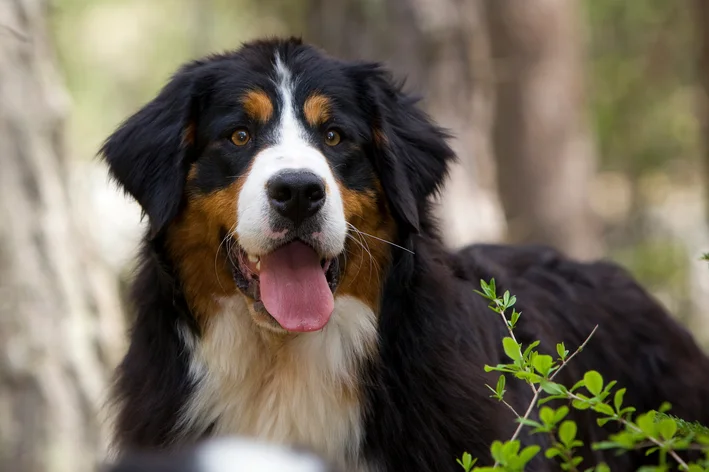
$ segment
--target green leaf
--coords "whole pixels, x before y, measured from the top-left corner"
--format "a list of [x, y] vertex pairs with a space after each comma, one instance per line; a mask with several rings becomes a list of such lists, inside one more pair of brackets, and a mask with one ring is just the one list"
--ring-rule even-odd
[[564, 394], [566, 390], [564, 386], [554, 382], [549, 381], [542, 379], [540, 383], [541, 388], [545, 392], [553, 395], [557, 395]]
[[602, 427], [609, 422], [613, 420], [613, 418], [599, 418], [596, 420], [598, 425]]
[[534, 341], [524, 350], [523, 355], [524, 358], [529, 358], [531, 352], [534, 348], [540, 344], [540, 341]]
[[637, 426], [641, 429], [642, 432], [648, 436], [655, 436], [656, 426], [654, 420], [654, 412], [650, 411], [650, 412], [640, 415], [638, 417], [636, 421]]
[[614, 398], [614, 404], [616, 412], [620, 412], [622, 405], [624, 395], [627, 389], [623, 388], [616, 391]]
[[506, 379], [504, 375], [500, 375], [496, 387], [496, 392], [499, 397], [503, 396], [505, 392], [504, 388], [506, 383]]
[[595, 469], [595, 472], [611, 472], [611, 471], [608, 465], [604, 463], [601, 463], [597, 465]]
[[658, 430], [663, 439], [667, 441], [673, 437], [677, 431], [677, 425], [675, 421], [671, 418], [668, 418], [661, 420], [657, 427]]
[[503, 304], [506, 308], [507, 307], [509, 302], [510, 296], [510, 294], [508, 290], [506, 290], [503, 295]]
[[565, 420], [559, 428], [558, 435], [561, 442], [568, 447], [572, 443], [575, 438], [577, 431], [577, 427], [575, 422], [570, 420]]
[[567, 355], [569, 351], [565, 349], [565, 346], [563, 342], [557, 344], [556, 347], [557, 352], [560, 358], [560, 359], [565, 360]]
[[505, 443], [502, 449], [502, 454], [505, 459], [509, 459], [514, 457], [518, 454], [520, 447], [520, 443], [517, 439], [512, 441], [509, 441]]
[[473, 459], [470, 453], [465, 452], [462, 457], [462, 461], [461, 459], [457, 459], [458, 464], [467, 472], [470, 472], [472, 468], [475, 464], [477, 462], [477, 458]]
[[508, 308], [514, 306], [516, 302], [516, 296], [511, 296], [508, 301], [507, 305], [506, 305]]
[[577, 382], [571, 387], [570, 391], [573, 392], [579, 389], [580, 388], [585, 386], [585, 383], [583, 379], [582, 379]]
[[518, 321], [521, 314], [518, 312], [514, 310], [513, 311], [511, 315], [510, 323], [513, 328], [515, 327]]
[[490, 448], [491, 452], [491, 454], [495, 460], [499, 462], [502, 461], [503, 457], [502, 451], [503, 447], [503, 443], [499, 440], [495, 440], [492, 444]]
[[618, 443], [614, 441], [600, 441], [602, 442], [593, 443], [592, 445], [592, 449], [595, 450], [601, 450], [616, 449], [620, 447], [624, 447]]
[[554, 419], [553, 420], [554, 424], [558, 424], [562, 419], [566, 417], [569, 412], [569, 408], [565, 406], [561, 406], [561, 407], [557, 409], [554, 415]]
[[517, 418], [516, 421], [526, 426], [545, 429], [543, 425], [540, 423], [535, 421], [528, 418], [520, 417], [522, 418]]
[[589, 392], [595, 395], [600, 394], [603, 388], [603, 379], [601, 375], [596, 371], [588, 371], [584, 376], [584, 381], [585, 385]]
[[572, 401], [572, 405], [575, 409], [582, 410], [586, 410], [590, 408], [592, 404], [586, 401], [578, 400], [574, 400]]
[[520, 346], [510, 337], [506, 337], [502, 339], [503, 343], [503, 347], [504, 351], [508, 357], [515, 361], [521, 360]]
[[557, 456], [562, 455], [562, 453], [558, 448], [554, 447], [551, 447], [545, 451], [545, 457], [549, 459], [550, 459]]
[[542, 398], [537, 401], [537, 406], [539, 407], [554, 400], [566, 400], [567, 398], [565, 394], [560, 394], [562, 395], [550, 395], [546, 397]]
[[524, 467], [529, 461], [537, 455], [541, 448], [537, 445], [533, 445], [527, 447], [521, 451], [518, 457], [521, 462], [520, 466]]
[[550, 370], [553, 365], [553, 360], [552, 356], [540, 354], [535, 357], [533, 361], [533, 366], [538, 372], [544, 376], [548, 376]]
[[545, 406], [540, 409], [539, 413], [539, 417], [545, 425], [553, 425], [554, 423], [554, 410], [551, 408]]
[[593, 410], [599, 413], [601, 413], [605, 414], [609, 416], [615, 416], [615, 411], [608, 404], [602, 403], [598, 403], [593, 406]]

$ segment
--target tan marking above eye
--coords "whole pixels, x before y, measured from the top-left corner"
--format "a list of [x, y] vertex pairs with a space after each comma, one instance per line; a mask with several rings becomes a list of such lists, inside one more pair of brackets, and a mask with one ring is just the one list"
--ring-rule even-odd
[[325, 144], [329, 146], [335, 146], [340, 143], [341, 139], [340, 133], [333, 129], [329, 129], [325, 134]]
[[238, 146], [243, 146], [248, 143], [250, 139], [250, 135], [248, 131], [244, 128], [239, 128], [232, 133], [231, 139], [232, 143]]
[[303, 108], [304, 115], [308, 124], [314, 127], [324, 124], [330, 118], [331, 108], [331, 103], [329, 98], [318, 93], [314, 93], [307, 98], [304, 103]]
[[265, 92], [261, 90], [249, 90], [244, 96], [241, 101], [245, 111], [250, 118], [261, 123], [265, 123], [273, 116], [273, 105], [271, 100]]

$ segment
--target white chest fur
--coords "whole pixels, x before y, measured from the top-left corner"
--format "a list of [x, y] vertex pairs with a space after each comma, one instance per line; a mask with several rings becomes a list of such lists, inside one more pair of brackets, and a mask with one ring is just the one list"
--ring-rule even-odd
[[242, 296], [235, 296], [222, 302], [223, 311], [214, 318], [199, 340], [188, 339], [187, 343], [192, 351], [191, 375], [196, 379], [197, 387], [183, 414], [182, 431], [201, 429], [214, 422], [216, 436], [239, 435], [255, 437], [278, 443], [304, 445], [347, 468], [358, 467], [359, 447], [362, 433], [360, 375], [361, 362], [376, 350], [376, 317], [369, 307], [354, 297], [336, 297], [334, 313], [323, 331], [299, 334], [282, 340], [269, 339], [253, 324]]

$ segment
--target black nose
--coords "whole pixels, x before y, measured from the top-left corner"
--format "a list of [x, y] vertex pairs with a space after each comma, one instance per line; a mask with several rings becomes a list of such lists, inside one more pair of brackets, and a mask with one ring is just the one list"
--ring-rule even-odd
[[272, 177], [267, 183], [266, 187], [271, 206], [281, 215], [290, 220], [298, 227], [304, 220], [318, 212], [324, 203], [326, 196], [324, 183], [322, 179], [310, 171], [283, 171]]

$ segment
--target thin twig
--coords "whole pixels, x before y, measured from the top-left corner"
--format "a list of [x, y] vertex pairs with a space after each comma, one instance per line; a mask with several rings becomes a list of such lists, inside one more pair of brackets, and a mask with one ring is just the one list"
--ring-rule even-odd
[[570, 360], [583, 350], [588, 342], [595, 333], [598, 328], [597, 324], [593, 329], [589, 335], [581, 345], [566, 359], [561, 361], [563, 362], [556, 371], [549, 378], [550, 381], [554, 379], [559, 372], [561, 371], [564, 366], [568, 364]]
[[505, 405], [514, 413], [517, 418], [521, 418], [521, 417], [513, 407], [503, 399], [500, 399], [501, 402]]
[[[582, 351], [599, 326], [597, 324], [592, 331], [582, 344], [569, 356], [549, 378], [550, 382], [562, 369], [577, 353]], [[541, 388], [537, 389], [533, 388], [535, 393], [523, 418], [524, 419], [528, 419], [532, 412], [541, 392]], [[510, 441], [513, 441], [517, 439], [524, 425], [523, 422], [520, 422], [513, 435]], [[512, 333], [511, 329], [508, 324], [508, 330]]]

